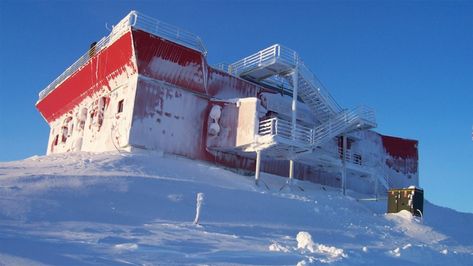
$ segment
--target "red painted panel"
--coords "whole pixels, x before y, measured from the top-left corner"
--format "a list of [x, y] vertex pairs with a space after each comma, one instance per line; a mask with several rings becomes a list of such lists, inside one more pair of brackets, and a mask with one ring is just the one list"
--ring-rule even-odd
[[69, 77], [37, 104], [36, 106], [46, 120], [50, 122], [69, 111], [82, 101], [86, 97], [91, 95], [102, 88], [104, 86], [110, 89], [108, 81], [125, 71], [126, 66], [130, 67], [136, 71], [132, 58], [133, 52], [130, 32], [126, 33], [111, 45], [93, 57], [81, 68]]
[[157, 80], [161, 80], [185, 89], [195, 92], [222, 99], [241, 97], [256, 97], [258, 92], [262, 90], [260, 86], [233, 76], [227, 73], [213, 68], [208, 65], [204, 56], [199, 52], [151, 34], [140, 30], [133, 30], [133, 36], [134, 46], [136, 50], [138, 70], [140, 74]]
[[256, 97], [258, 93], [264, 89], [257, 85], [239, 78], [237, 78], [225, 72], [209, 67], [208, 70], [209, 77], [208, 82], [208, 93], [210, 96], [222, 99], [240, 98], [249, 97]]
[[206, 93], [204, 81], [203, 64], [203, 55], [199, 52], [143, 31], [134, 29], [133, 32], [133, 40], [136, 53], [138, 70], [140, 74], [157, 80], [161, 80], [192, 91], [200, 93]]
[[406, 159], [410, 158], [414, 159], [418, 159], [418, 141], [414, 140], [398, 138], [397, 137], [387, 136], [381, 135], [383, 145], [387, 153], [391, 155], [392, 157]]
[[416, 174], [418, 171], [418, 141], [414, 140], [405, 139], [394, 137], [381, 135], [382, 142], [385, 150], [391, 157], [386, 158], [385, 163], [389, 168], [391, 168], [400, 173], [406, 174]]

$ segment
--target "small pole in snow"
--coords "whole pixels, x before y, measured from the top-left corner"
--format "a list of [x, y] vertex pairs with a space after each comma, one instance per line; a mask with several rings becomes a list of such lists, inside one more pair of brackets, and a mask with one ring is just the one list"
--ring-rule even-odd
[[291, 158], [289, 161], [289, 178], [287, 182], [290, 185], [292, 185], [292, 183], [294, 175], [294, 162]]
[[261, 152], [262, 151], [258, 150], [256, 152], [256, 161], [255, 178], [255, 185], [257, 185], [258, 186], [260, 174], [260, 168], [261, 156]]
[[200, 224], [199, 223], [201, 208], [202, 204], [203, 206], [204, 197], [204, 193], [199, 193], [197, 194], [196, 205], [196, 214], [195, 219], [193, 223], [196, 225]]

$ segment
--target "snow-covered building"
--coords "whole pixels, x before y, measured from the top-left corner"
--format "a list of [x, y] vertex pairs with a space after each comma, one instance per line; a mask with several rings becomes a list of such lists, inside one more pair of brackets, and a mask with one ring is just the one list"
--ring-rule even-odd
[[36, 106], [51, 127], [47, 150], [47, 154], [77, 151], [99, 152], [112, 150], [149, 149], [206, 161], [245, 172], [255, 172], [257, 179], [260, 171], [293, 178], [308, 180], [327, 185], [371, 193], [379, 188], [417, 186], [419, 181], [417, 141], [381, 135], [372, 130], [376, 125], [374, 113], [371, 109], [364, 107], [347, 110], [340, 107], [309, 69], [295, 51], [277, 44], [228, 65], [210, 66], [206, 59], [207, 50], [198, 36], [133, 11], [114, 27], [110, 34], [99, 41], [84, 55], [40, 93]]

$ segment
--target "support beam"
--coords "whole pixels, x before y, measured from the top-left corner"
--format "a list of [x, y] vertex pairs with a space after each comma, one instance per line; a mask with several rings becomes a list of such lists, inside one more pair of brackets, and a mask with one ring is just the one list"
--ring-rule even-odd
[[[296, 138], [296, 132], [297, 114], [297, 110], [298, 88], [298, 83], [299, 79], [298, 68], [298, 58], [296, 58], [296, 66], [292, 74], [293, 86], [292, 104], [291, 108], [292, 110], [292, 138], [295, 142]], [[291, 158], [289, 162], [290, 163], [289, 168], [289, 178], [288, 183], [291, 184], [294, 177], [294, 167], [293, 154], [291, 154]]]
[[298, 67], [296, 63], [296, 66], [292, 74], [293, 84], [292, 107], [291, 105], [292, 113], [292, 137], [294, 141], [296, 138], [296, 131], [297, 109], [298, 89], [298, 77], [299, 79], [298, 71]]
[[379, 196], [378, 188], [378, 184], [379, 182], [375, 174], [373, 172], [371, 175], [373, 179], [373, 180], [375, 183], [375, 196], [377, 202], [378, 199], [378, 194]]
[[342, 135], [342, 191], [343, 195], [346, 195], [346, 161], [347, 143], [347, 139], [346, 135]]
[[260, 170], [261, 156], [261, 152], [262, 151], [258, 150], [256, 152], [256, 161], [255, 178], [255, 184], [258, 185], [260, 176]]
[[294, 161], [291, 159], [289, 162], [289, 178], [288, 183], [291, 184], [292, 184], [292, 183], [294, 176]]

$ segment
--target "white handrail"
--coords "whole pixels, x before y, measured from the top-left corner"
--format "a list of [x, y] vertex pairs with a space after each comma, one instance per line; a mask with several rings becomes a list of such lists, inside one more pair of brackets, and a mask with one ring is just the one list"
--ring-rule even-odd
[[315, 128], [314, 131], [313, 141], [312, 145], [316, 146], [321, 144], [327, 140], [332, 138], [342, 133], [348, 129], [354, 126], [363, 125], [367, 125], [371, 127], [376, 127], [375, 115], [373, 110], [364, 106], [360, 106], [350, 111], [344, 111], [338, 114], [329, 120]]
[[300, 145], [304, 145], [308, 147], [313, 142], [312, 138], [313, 134], [313, 130], [311, 128], [298, 124], [294, 133], [294, 140], [293, 137], [293, 131], [291, 122], [278, 118], [274, 117], [260, 121], [259, 126], [259, 135], [262, 136], [268, 135], [273, 136], [278, 136], [285, 139], [292, 141]]
[[294, 133], [291, 122], [275, 117], [260, 121], [259, 126], [259, 135], [262, 136], [266, 135], [277, 136], [290, 140], [295, 140], [295, 142], [303, 145], [307, 145], [308, 149], [316, 147], [337, 136], [344, 132], [360, 125], [366, 125], [370, 127], [375, 127], [376, 125], [373, 110], [363, 106], [361, 106], [349, 111], [343, 111], [324, 123], [314, 128], [309, 127], [297, 124]]

